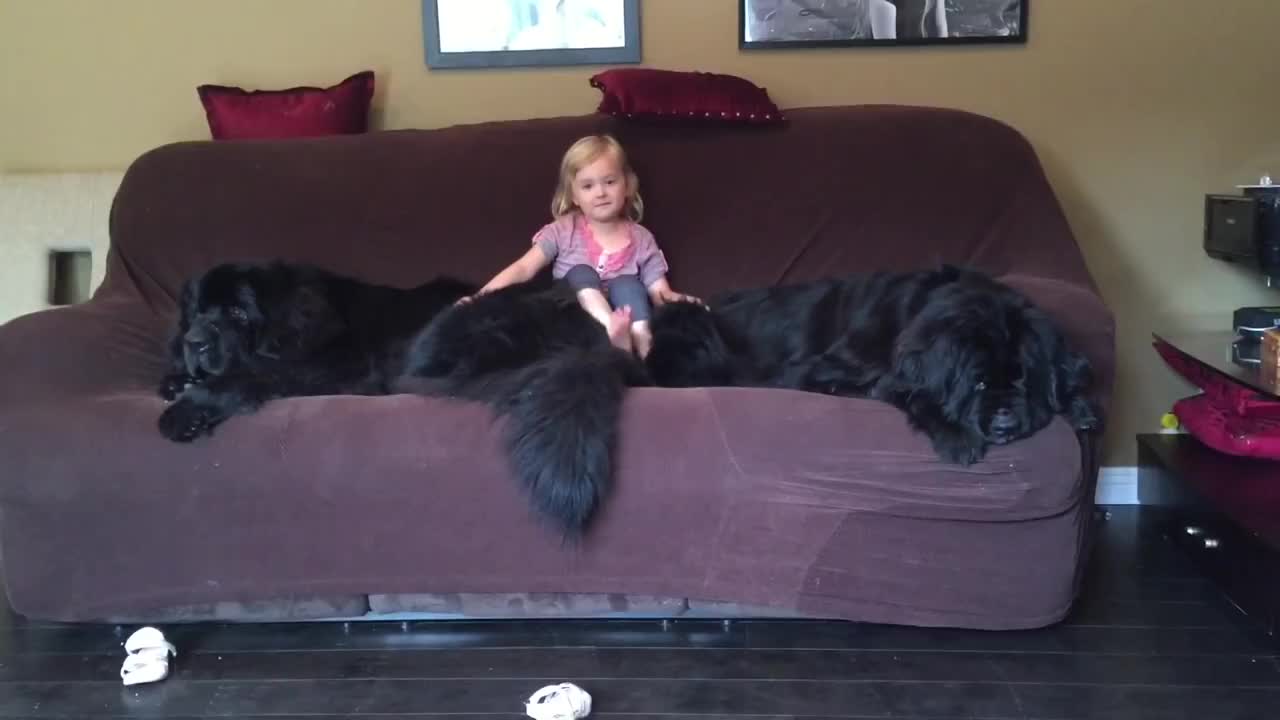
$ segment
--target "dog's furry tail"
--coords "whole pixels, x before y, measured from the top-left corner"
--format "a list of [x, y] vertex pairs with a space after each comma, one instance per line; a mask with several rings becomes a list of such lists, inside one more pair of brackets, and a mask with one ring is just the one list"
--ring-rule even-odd
[[621, 413], [627, 386], [637, 383], [639, 368], [630, 357], [610, 349], [559, 354], [521, 371], [518, 392], [506, 408], [505, 446], [512, 468], [530, 497], [536, 511], [556, 524], [568, 540], [579, 538], [611, 489]]
[[415, 390], [427, 394], [444, 394], [485, 402], [504, 420], [503, 443], [511, 468], [529, 497], [535, 513], [553, 524], [569, 542], [579, 539], [610, 491], [623, 401], [628, 386], [649, 384], [641, 365], [628, 355], [611, 348], [560, 352], [520, 369], [464, 380], [431, 381], [427, 386], [419, 385]]

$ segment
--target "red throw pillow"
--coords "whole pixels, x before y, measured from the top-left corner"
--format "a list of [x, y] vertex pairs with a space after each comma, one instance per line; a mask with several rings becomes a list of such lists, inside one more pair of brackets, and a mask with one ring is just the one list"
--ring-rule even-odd
[[632, 118], [692, 119], [700, 122], [760, 124], [783, 123], [784, 115], [770, 99], [766, 90], [739, 76], [701, 72], [672, 71], [644, 68], [615, 68], [596, 74], [589, 81], [604, 94], [597, 111], [607, 114]]
[[362, 133], [367, 130], [369, 109], [375, 85], [374, 71], [361, 71], [328, 88], [304, 86], [278, 90], [259, 90], [247, 91], [239, 87], [205, 84], [197, 88], [214, 139], [280, 138]]

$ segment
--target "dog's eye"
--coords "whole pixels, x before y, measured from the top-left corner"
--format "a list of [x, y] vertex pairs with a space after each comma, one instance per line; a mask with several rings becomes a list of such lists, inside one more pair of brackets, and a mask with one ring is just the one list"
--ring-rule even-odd
[[235, 321], [242, 324], [248, 321], [247, 313], [241, 308], [237, 307], [232, 307], [229, 311], [231, 318]]
[[980, 381], [974, 386], [974, 390], [980, 392], [985, 390], [987, 386], [985, 382]]

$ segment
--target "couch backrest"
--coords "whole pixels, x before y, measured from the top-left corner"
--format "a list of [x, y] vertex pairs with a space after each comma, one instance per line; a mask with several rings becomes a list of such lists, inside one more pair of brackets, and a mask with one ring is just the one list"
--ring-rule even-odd
[[112, 208], [109, 292], [141, 292], [153, 306], [168, 305], [185, 277], [219, 261], [278, 257], [312, 262], [368, 279], [406, 286], [442, 272], [482, 282], [525, 251], [535, 230], [549, 220], [549, 203], [561, 154], [574, 139], [589, 132], [612, 131], [626, 147], [640, 176], [648, 213], [645, 217], [672, 265], [673, 285], [705, 296], [728, 287], [786, 282], [869, 269], [923, 267], [943, 261], [965, 263], [990, 271], [1041, 276], [1093, 288], [1081, 254], [1032, 148], [1017, 131], [993, 119], [953, 110], [895, 105], [790, 109], [786, 126], [696, 128], [633, 123], [597, 114], [289, 141], [205, 141], [170, 144], [144, 154], [128, 169]]

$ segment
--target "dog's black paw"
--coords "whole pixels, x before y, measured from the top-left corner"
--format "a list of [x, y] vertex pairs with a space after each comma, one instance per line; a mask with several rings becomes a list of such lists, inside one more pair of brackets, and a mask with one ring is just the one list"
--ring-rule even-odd
[[207, 405], [203, 405], [189, 399], [183, 399], [166, 408], [160, 416], [158, 422], [158, 429], [164, 437], [174, 442], [190, 442], [204, 434], [208, 434], [217, 423], [218, 413], [217, 408]]
[[174, 400], [188, 388], [195, 384], [196, 380], [187, 374], [181, 373], [173, 373], [166, 376], [162, 381], [159, 388], [159, 394], [165, 401], [170, 402]]
[[965, 466], [969, 466], [982, 460], [985, 455], [987, 447], [984, 439], [961, 430], [948, 428], [935, 429], [931, 436], [932, 445], [939, 458], [945, 462]]

